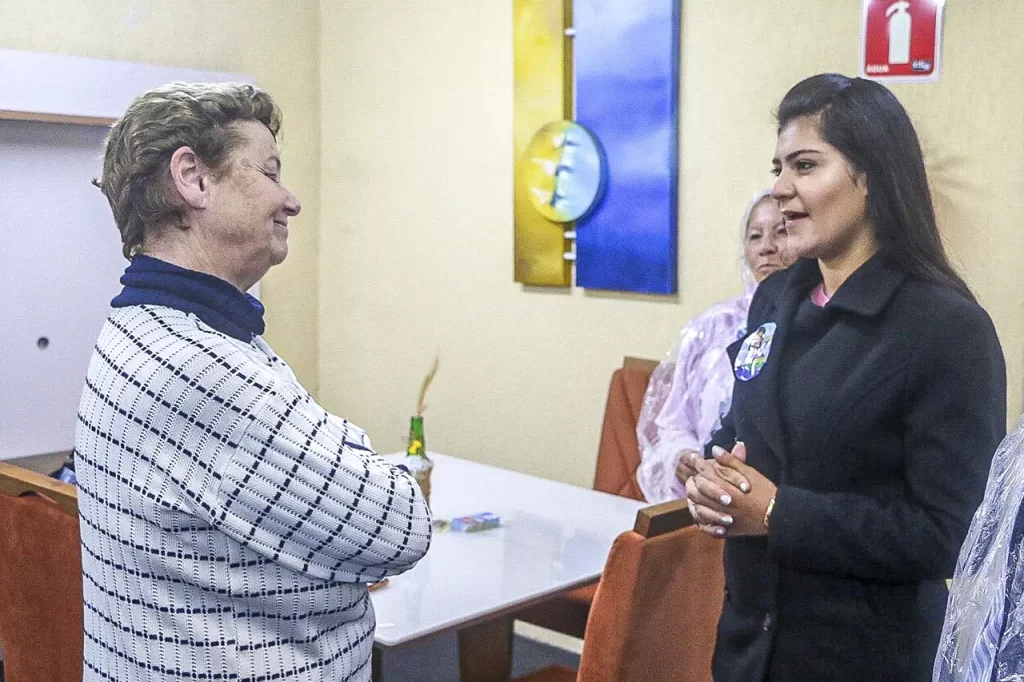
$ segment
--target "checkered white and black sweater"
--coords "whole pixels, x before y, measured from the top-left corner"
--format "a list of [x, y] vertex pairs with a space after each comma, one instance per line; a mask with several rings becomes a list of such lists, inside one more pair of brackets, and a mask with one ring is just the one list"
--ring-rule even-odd
[[213, 330], [193, 315], [161, 306], [139, 305], [114, 310], [102, 329], [89, 369], [80, 408], [75, 442], [82, 543], [85, 628], [85, 681], [241, 680], [253, 682], [369, 680], [375, 618], [365, 583], [408, 570], [428, 551], [431, 519], [414, 479], [376, 456], [364, 431], [322, 409], [298, 383], [289, 367], [257, 336], [250, 345]]

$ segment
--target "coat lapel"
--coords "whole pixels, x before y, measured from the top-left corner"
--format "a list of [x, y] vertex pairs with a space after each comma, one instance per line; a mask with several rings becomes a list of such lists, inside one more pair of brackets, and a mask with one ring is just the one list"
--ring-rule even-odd
[[775, 323], [776, 327], [769, 354], [760, 374], [749, 382], [746, 401], [753, 426], [761, 433], [773, 453], [782, 465], [785, 460], [785, 440], [780, 407], [778, 403], [778, 387], [780, 362], [796, 307], [795, 301], [787, 298], [777, 302], [766, 321]]
[[[769, 354], [759, 374], [745, 382], [737, 378], [735, 390], [742, 391], [742, 411], [749, 419], [750, 425], [761, 434], [779, 465], [781, 471], [785, 471], [788, 451], [779, 398], [780, 367], [798, 307], [822, 279], [816, 260], [802, 259], [785, 271], [786, 282], [775, 290], [773, 300], [766, 307], [766, 312], [749, 321], [750, 330], [767, 323], [774, 323], [776, 327]], [[828, 305], [840, 311], [866, 317], [878, 315], [902, 284], [907, 275], [883, 254], [879, 252], [857, 270], [839, 289]], [[742, 339], [729, 347], [729, 354], [735, 370], [736, 358], [742, 346]]]
[[[816, 260], [801, 260], [787, 271], [787, 282], [778, 292], [764, 316], [757, 320], [750, 320], [750, 330], [756, 329], [755, 324], [775, 323], [775, 330], [768, 356], [759, 374], [745, 383], [743, 402], [743, 409], [750, 419], [751, 424], [763, 437], [780, 467], [780, 471], [784, 470], [787, 450], [779, 400], [779, 372], [783, 354], [795, 314], [800, 303], [821, 278]], [[741, 340], [730, 353], [735, 367], [736, 356], [742, 344]]]

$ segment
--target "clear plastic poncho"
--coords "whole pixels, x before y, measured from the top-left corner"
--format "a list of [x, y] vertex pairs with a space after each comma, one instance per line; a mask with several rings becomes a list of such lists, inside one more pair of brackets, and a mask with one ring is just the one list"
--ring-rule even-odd
[[646, 501], [655, 503], [684, 498], [686, 485], [675, 476], [681, 452], [688, 450], [700, 451], [720, 424], [720, 416], [730, 408], [733, 385], [733, 368], [724, 349], [737, 339], [746, 323], [747, 313], [757, 283], [744, 257], [744, 249], [750, 217], [754, 209], [771, 191], [762, 189], [749, 202], [740, 223], [740, 247], [739, 262], [745, 293], [715, 305], [690, 320], [682, 329], [673, 347], [652, 373], [645, 394], [636, 430], [642, 459], [635, 476]]
[[933, 672], [933, 682], [1024, 682], [1024, 513], [1021, 508], [1024, 497], [1024, 420], [1006, 437], [996, 452], [983, 500], [974, 517], [959, 557], [947, 607], [946, 617]]

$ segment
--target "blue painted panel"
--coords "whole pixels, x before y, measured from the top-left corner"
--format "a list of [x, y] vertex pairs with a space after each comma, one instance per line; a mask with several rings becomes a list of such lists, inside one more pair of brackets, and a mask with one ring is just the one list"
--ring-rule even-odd
[[577, 226], [576, 285], [581, 287], [663, 294], [677, 292], [678, 115], [680, 0], [576, 0], [574, 5], [576, 94], [576, 120], [596, 135], [605, 152], [607, 178], [604, 198]]

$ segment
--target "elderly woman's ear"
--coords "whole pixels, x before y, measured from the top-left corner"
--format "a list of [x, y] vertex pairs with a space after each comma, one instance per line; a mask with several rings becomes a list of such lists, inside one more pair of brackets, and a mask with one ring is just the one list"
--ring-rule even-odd
[[192, 149], [186, 145], [177, 149], [172, 155], [170, 162], [170, 174], [173, 187], [189, 207], [193, 209], [206, 209], [209, 199], [209, 170]]

